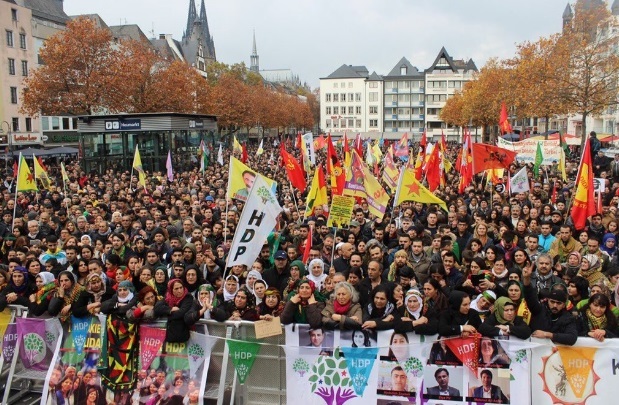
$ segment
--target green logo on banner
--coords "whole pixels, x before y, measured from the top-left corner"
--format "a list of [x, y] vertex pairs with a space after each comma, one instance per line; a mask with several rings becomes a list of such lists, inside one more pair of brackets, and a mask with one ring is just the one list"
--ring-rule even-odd
[[260, 344], [258, 343], [231, 340], [227, 340], [230, 352], [230, 357], [235, 367], [240, 383], [244, 383], [252, 368], [258, 352], [260, 348]]

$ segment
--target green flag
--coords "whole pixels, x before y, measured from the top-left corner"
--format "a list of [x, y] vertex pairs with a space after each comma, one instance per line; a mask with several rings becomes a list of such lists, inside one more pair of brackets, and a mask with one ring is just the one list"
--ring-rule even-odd
[[537, 178], [539, 175], [539, 169], [543, 161], [543, 156], [540, 142], [538, 140], [537, 147], [537, 148], [533, 172], [534, 170], [534, 176]]
[[260, 349], [260, 343], [232, 340], [227, 340], [229, 348], [229, 354], [237, 372], [237, 375], [241, 384], [245, 384], [244, 383], [252, 368], [257, 355]]

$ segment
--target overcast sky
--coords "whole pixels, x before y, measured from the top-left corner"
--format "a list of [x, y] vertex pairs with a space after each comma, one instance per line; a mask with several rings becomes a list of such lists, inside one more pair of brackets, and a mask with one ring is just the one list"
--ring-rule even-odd
[[[218, 61], [230, 64], [244, 61], [248, 67], [252, 48], [252, 33], [255, 28], [261, 69], [290, 68], [313, 87], [318, 87], [320, 78], [328, 75], [343, 64], [364, 65], [371, 71], [386, 75], [404, 55], [419, 69], [425, 69], [433, 62], [443, 45], [454, 59], [473, 58], [478, 67], [482, 67], [490, 57], [511, 57], [517, 43], [560, 31], [566, 0], [268, 0], [207, 0], [206, 7], [210, 31], [214, 38]], [[148, 0], [64, 0], [65, 12], [70, 15], [95, 13], [100, 15], [108, 25], [138, 24], [148, 37], [162, 33], [173, 34], [179, 41], [186, 25], [189, 0], [158, 1]], [[199, 12], [201, 0], [195, 0]]]

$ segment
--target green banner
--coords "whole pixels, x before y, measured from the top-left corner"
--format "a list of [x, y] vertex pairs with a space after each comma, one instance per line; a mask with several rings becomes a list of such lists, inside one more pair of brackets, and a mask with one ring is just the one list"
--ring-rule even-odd
[[231, 340], [227, 340], [230, 353], [230, 357], [235, 367], [240, 383], [243, 385], [252, 368], [258, 352], [261, 348], [259, 343]]

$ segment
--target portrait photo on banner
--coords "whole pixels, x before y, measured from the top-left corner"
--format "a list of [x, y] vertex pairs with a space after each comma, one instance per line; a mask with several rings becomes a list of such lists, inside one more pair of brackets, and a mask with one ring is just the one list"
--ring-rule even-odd
[[449, 366], [429, 365], [424, 368], [423, 377], [425, 390], [422, 394], [424, 399], [435, 399], [453, 401], [463, 401], [462, 389], [464, 382], [464, 368], [461, 366]]
[[448, 345], [446, 339], [441, 339], [433, 343], [429, 358], [428, 359], [428, 364], [447, 365], [453, 365], [458, 366], [463, 364], [454, 353]]
[[378, 363], [378, 382], [376, 391], [378, 395], [405, 397], [409, 398], [416, 397], [416, 389], [417, 383], [416, 378], [408, 375], [398, 361], [388, 356], [380, 356], [380, 359]]
[[329, 356], [333, 355], [334, 345], [334, 335], [333, 331], [325, 330], [323, 327], [312, 329], [307, 325], [298, 325], [298, 343], [301, 350], [303, 352]]
[[340, 346], [345, 347], [376, 347], [377, 341], [376, 331], [364, 329], [363, 330], [345, 331], [340, 331]]
[[469, 383], [467, 401], [472, 402], [476, 402], [479, 404], [486, 403], [509, 404], [510, 388], [510, 369], [499, 369], [479, 368], [477, 378], [470, 378]]

